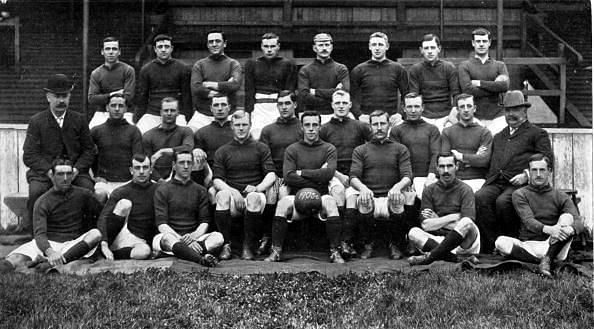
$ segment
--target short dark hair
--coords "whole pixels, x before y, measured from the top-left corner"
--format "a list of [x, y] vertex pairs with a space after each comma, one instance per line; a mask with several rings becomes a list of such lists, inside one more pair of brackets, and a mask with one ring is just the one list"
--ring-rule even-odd
[[375, 110], [369, 114], [369, 122], [371, 125], [371, 118], [374, 117], [386, 116], [386, 117], [389, 122], [389, 114], [386, 112], [382, 110]]
[[145, 154], [141, 153], [136, 153], [132, 156], [132, 160], [134, 160], [138, 162], [144, 162], [147, 158], [149, 159], [149, 163], [151, 162], [149, 157]]
[[154, 37], [153, 41], [153, 45], [156, 46], [156, 43], [159, 41], [167, 40], [171, 42], [172, 42], [172, 37], [168, 35], [164, 34], [158, 34], [158, 35]]
[[207, 32], [207, 38], [209, 34], [216, 33], [220, 33], [222, 35], [223, 41], [226, 41], [226, 37], [224, 32], [220, 29], [212, 29]]
[[466, 93], [462, 93], [458, 95], [454, 98], [454, 104], [457, 108], [458, 104], [458, 101], [463, 99], [472, 98], [474, 102], [474, 96]]
[[192, 152], [185, 150], [181, 150], [183, 151], [178, 151], [174, 152], [173, 157], [173, 161], [176, 162], [178, 161], [178, 156], [183, 154], [187, 154], [191, 156], [192, 161], [194, 161], [194, 157], [192, 153]]
[[161, 100], [161, 108], [164, 103], [169, 103], [173, 102], [178, 103], [178, 108], [179, 106], [179, 100], [177, 98], [173, 97], [166, 97]]
[[489, 40], [491, 40], [491, 35], [490, 31], [485, 28], [481, 27], [472, 31], [472, 40], [474, 40], [474, 36], [477, 35], [487, 35]]
[[120, 93], [115, 93], [117, 94], [111, 94], [108, 96], [108, 100], [107, 102], [109, 105], [109, 101], [110, 102], [112, 98], [124, 98], [126, 101], [126, 105], [128, 105], [127, 99], [126, 98], [124, 94]]
[[73, 162], [68, 159], [65, 159], [60, 157], [53, 160], [51, 164], [51, 168], [52, 174], [55, 173], [55, 168], [58, 166], [65, 165], [74, 168]]
[[304, 118], [307, 117], [317, 117], [319, 121], [320, 125], [321, 123], [321, 115], [316, 111], [306, 111], [301, 115], [301, 119], [300, 120], [303, 125]]
[[261, 40], [273, 39], [277, 39], [277, 40], [280, 44], [280, 37], [276, 34], [272, 32], [267, 32], [261, 36]]
[[250, 124], [251, 126], [251, 113], [244, 110], [236, 110], [231, 116], [231, 120], [232, 124], [236, 119], [241, 119], [247, 116]]
[[530, 156], [528, 162], [530, 168], [530, 162], [540, 161], [544, 160], [546, 162], [548, 169], [551, 169], [552, 167], [551, 159], [547, 156], [541, 153], [537, 153]]
[[283, 90], [279, 92], [278, 95], [277, 99], [283, 97], [290, 96], [290, 99], [294, 102], [298, 101], [297, 100], [296, 94], [292, 91], [288, 90]]
[[409, 99], [416, 98], [420, 97], [423, 104], [423, 100], [422, 95], [419, 94], [414, 92], [410, 92], [406, 94], [405, 94], [403, 98], [402, 99], [402, 104], [406, 105], [405, 104], [406, 99]]
[[118, 42], [119, 45], [119, 41], [116, 37], [110, 36], [104, 38], [101, 44], [102, 49], [104, 45], [104, 43], [109, 42]]
[[457, 163], [456, 159], [453, 153], [451, 151], [449, 152], [441, 152], [437, 155], [436, 162], [436, 166], [439, 161], [440, 158], [454, 157], [454, 163]]
[[424, 42], [436, 40], [435, 41], [438, 47], [442, 47], [441, 46], [440, 38], [436, 35], [432, 33], [429, 33], [424, 35], [421, 41], [421, 43]]

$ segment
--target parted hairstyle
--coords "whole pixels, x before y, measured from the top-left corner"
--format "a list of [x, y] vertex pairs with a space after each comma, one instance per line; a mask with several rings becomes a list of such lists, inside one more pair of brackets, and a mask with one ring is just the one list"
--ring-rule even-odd
[[303, 125], [304, 118], [307, 117], [317, 117], [321, 125], [321, 115], [316, 111], [305, 111], [301, 116], [301, 122]]
[[53, 160], [51, 164], [51, 171], [53, 175], [57, 166], [65, 165], [74, 168], [73, 162], [68, 159], [61, 158], [57, 158]]

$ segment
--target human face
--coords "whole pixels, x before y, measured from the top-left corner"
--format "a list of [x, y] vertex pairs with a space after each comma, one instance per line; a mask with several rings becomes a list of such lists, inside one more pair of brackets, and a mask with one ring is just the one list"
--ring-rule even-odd
[[261, 48], [263, 53], [265, 57], [269, 59], [274, 58], [277, 56], [280, 49], [280, 45], [278, 39], [274, 38], [276, 39], [263, 39], [261, 43]]
[[60, 116], [66, 111], [69, 105], [70, 98], [71, 94], [69, 93], [60, 93], [58, 94], [50, 92], [46, 92], [46, 97], [48, 101], [50, 109], [55, 115]]
[[527, 120], [527, 108], [522, 106], [518, 107], [508, 108], [506, 108], [504, 113], [507, 124], [512, 128], [517, 128], [523, 123]]
[[178, 103], [176, 102], [164, 102], [166, 103], [162, 103], [161, 113], [162, 123], [171, 125], [176, 123], [176, 119], [179, 113], [178, 108]]
[[234, 139], [235, 139], [241, 142], [247, 140], [250, 136], [250, 131], [251, 125], [248, 114], [243, 117], [238, 119], [233, 119], [232, 122], [232, 128]]
[[350, 96], [348, 95], [335, 95], [332, 100], [332, 104], [331, 105], [334, 111], [334, 115], [339, 118], [344, 118], [348, 116], [352, 104], [350, 100]]
[[104, 42], [103, 47], [101, 51], [101, 53], [104, 57], [106, 63], [112, 64], [117, 62], [121, 53], [120, 50], [118, 41], [107, 41], [109, 42]]
[[327, 41], [315, 42], [313, 46], [313, 50], [316, 54], [316, 57], [319, 59], [325, 60], [329, 58], [331, 54], [333, 49], [333, 45], [331, 41]]
[[142, 163], [134, 159], [132, 161], [132, 165], [130, 168], [130, 172], [132, 176], [132, 182], [142, 184], [150, 180], [151, 170], [150, 163], [150, 159], [147, 157]]
[[549, 179], [551, 172], [547, 165], [545, 159], [537, 161], [533, 161], [529, 163], [529, 181], [530, 185], [538, 187], [547, 185], [549, 183]]
[[193, 165], [193, 160], [192, 155], [188, 153], [187, 154], [178, 154], [177, 159], [173, 164], [176, 173], [175, 176], [178, 179], [184, 181], [190, 179], [191, 172]]
[[369, 49], [371, 53], [372, 57], [373, 60], [380, 61], [384, 59], [385, 59], [387, 50], [389, 49], [389, 45], [384, 38], [378, 37], [374, 37], [369, 39]]
[[229, 103], [227, 97], [213, 97], [212, 100], [211, 107], [211, 111], [213, 114], [214, 119], [218, 121], [223, 121], [227, 120], [230, 110]]
[[474, 119], [474, 115], [476, 108], [472, 97], [468, 97], [468, 98], [459, 99], [457, 105], [458, 111], [460, 116], [460, 120], [465, 123], [469, 123], [473, 121]]
[[488, 55], [489, 49], [491, 42], [488, 35], [474, 35], [473, 38], [472, 44], [474, 48], [476, 55], [483, 56]]
[[383, 115], [379, 116], [374, 116], [370, 117], [370, 124], [373, 135], [374, 140], [384, 140], [387, 136], [389, 125], [388, 119], [387, 115]]
[[124, 114], [127, 110], [126, 102], [125, 98], [121, 97], [112, 97], [106, 107], [107, 110], [111, 119], [118, 120], [123, 118]]
[[302, 125], [304, 133], [304, 141], [310, 144], [315, 142], [319, 139], [320, 121], [317, 116], [308, 116], [303, 119]]
[[422, 46], [420, 47], [420, 51], [426, 61], [430, 62], [434, 62], [435, 61], [439, 58], [439, 54], [441, 50], [441, 49], [437, 44], [436, 40], [434, 39], [430, 41], [424, 41], [422, 42]]
[[438, 172], [440, 181], [446, 185], [450, 184], [455, 180], [457, 167], [455, 161], [454, 156], [450, 156], [448, 157], [439, 157], [437, 167]]
[[417, 97], [413, 98], [405, 98], [405, 107], [404, 112], [405, 110], [407, 120], [416, 121], [421, 119], [421, 116], [423, 112], [422, 98], [420, 97]]
[[226, 46], [226, 41], [223, 40], [223, 37], [221, 33], [210, 33], [207, 37], [207, 46], [210, 53], [214, 55], [220, 55], [224, 54], [224, 50]]
[[161, 41], [157, 41], [154, 47], [154, 50], [156, 54], [158, 59], [162, 61], [166, 61], [170, 59], [173, 49], [173, 47], [170, 40], [159, 40]]
[[292, 101], [291, 96], [288, 95], [283, 97], [278, 98], [277, 102], [277, 106], [279, 113], [280, 117], [284, 119], [288, 119], [294, 117], [295, 117], [295, 110], [296, 106], [295, 102]]
[[54, 186], [56, 190], [61, 191], [65, 191], [70, 189], [72, 181], [74, 177], [74, 171], [72, 166], [68, 165], [57, 165], [54, 169], [51, 175], [51, 179]]

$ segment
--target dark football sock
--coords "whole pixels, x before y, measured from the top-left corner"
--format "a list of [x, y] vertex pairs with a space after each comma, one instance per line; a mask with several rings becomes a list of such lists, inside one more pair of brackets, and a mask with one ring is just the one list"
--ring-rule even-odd
[[66, 263], [76, 260], [82, 257], [89, 252], [92, 248], [84, 241], [80, 241], [74, 245], [63, 254], [63, 257]]
[[404, 212], [403, 214], [405, 218], [404, 219], [408, 226], [412, 228], [413, 227], [419, 227], [420, 225], [419, 216], [419, 212], [418, 208], [413, 205], [405, 205], [404, 208]]
[[568, 239], [568, 240], [556, 242], [550, 245], [548, 250], [546, 254], [551, 260], [555, 260], [557, 256], [565, 246], [566, 244], [571, 242], [572, 240], [573, 239]]
[[331, 216], [333, 217], [328, 217], [325, 223], [327, 237], [328, 237], [330, 248], [337, 248], [340, 244], [341, 235], [342, 227], [342, 222], [339, 216]]
[[284, 240], [286, 236], [288, 228], [288, 224], [286, 218], [278, 216], [275, 216], [273, 220], [272, 227], [272, 246], [275, 247], [282, 248], [283, 246]]
[[453, 230], [448, 233], [443, 241], [435, 248], [429, 253], [428, 259], [433, 261], [442, 259], [449, 258], [450, 251], [457, 247], [464, 241], [464, 237], [454, 230]]
[[14, 271], [15, 269], [15, 267], [8, 261], [4, 259], [0, 260], [0, 274], [4, 273], [8, 273]]
[[222, 234], [224, 239], [224, 243], [230, 243], [231, 239], [231, 217], [230, 210], [217, 210], [214, 217], [218, 230]]
[[523, 248], [519, 246], [515, 245], [514, 245], [511, 250], [509, 257], [515, 259], [525, 262], [538, 264], [540, 261], [540, 259], [531, 254]]
[[274, 216], [275, 211], [276, 209], [276, 205], [274, 204], [267, 204], [265, 207], [262, 218], [262, 233], [264, 237], [271, 237], [272, 235], [272, 223]]
[[182, 242], [180, 241], [181, 242], [176, 242], [172, 247], [172, 251], [175, 256], [181, 259], [186, 260], [197, 263], [201, 263], [203, 259], [203, 256], [193, 250]]
[[254, 212], [246, 211], [244, 219], [244, 244], [252, 248], [260, 234], [262, 226], [262, 218], [259, 212]]
[[131, 252], [133, 248], [131, 247], [126, 247], [122, 248], [112, 251], [115, 260], [116, 259], [130, 259], [131, 257]]
[[356, 224], [359, 230], [362, 242], [365, 244], [371, 243], [371, 237], [375, 222], [373, 217], [373, 213], [365, 214], [361, 214], [357, 212], [359, 216]]
[[112, 213], [106, 217], [106, 229], [107, 241], [109, 245], [111, 245], [119, 233], [122, 229], [125, 223], [125, 217], [116, 215]]
[[402, 251], [406, 249], [406, 235], [408, 231], [408, 226], [405, 221], [405, 214], [390, 214], [390, 218], [388, 222], [389, 234], [390, 235], [389, 240], [395, 245]]
[[356, 209], [347, 208], [344, 213], [343, 222], [342, 236], [342, 240], [345, 241], [352, 242], [353, 238], [355, 234], [355, 230], [357, 221], [356, 220], [358, 213]]
[[429, 252], [436, 248], [439, 244], [437, 241], [430, 238], [429, 237], [423, 246], [422, 245], [421, 251], [424, 252]]

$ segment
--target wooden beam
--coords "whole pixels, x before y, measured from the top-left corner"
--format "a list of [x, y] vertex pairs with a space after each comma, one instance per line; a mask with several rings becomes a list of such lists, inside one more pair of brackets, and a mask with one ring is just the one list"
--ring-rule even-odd
[[87, 104], [88, 80], [88, 54], [89, 20], [89, 0], [83, 0], [83, 15], [82, 50], [82, 109], [86, 119], [88, 119]]
[[504, 20], [503, 15], [504, 17], [503, 6], [503, 0], [497, 0], [497, 36], [496, 59], [498, 60], [502, 60], [503, 56], [503, 36]]

